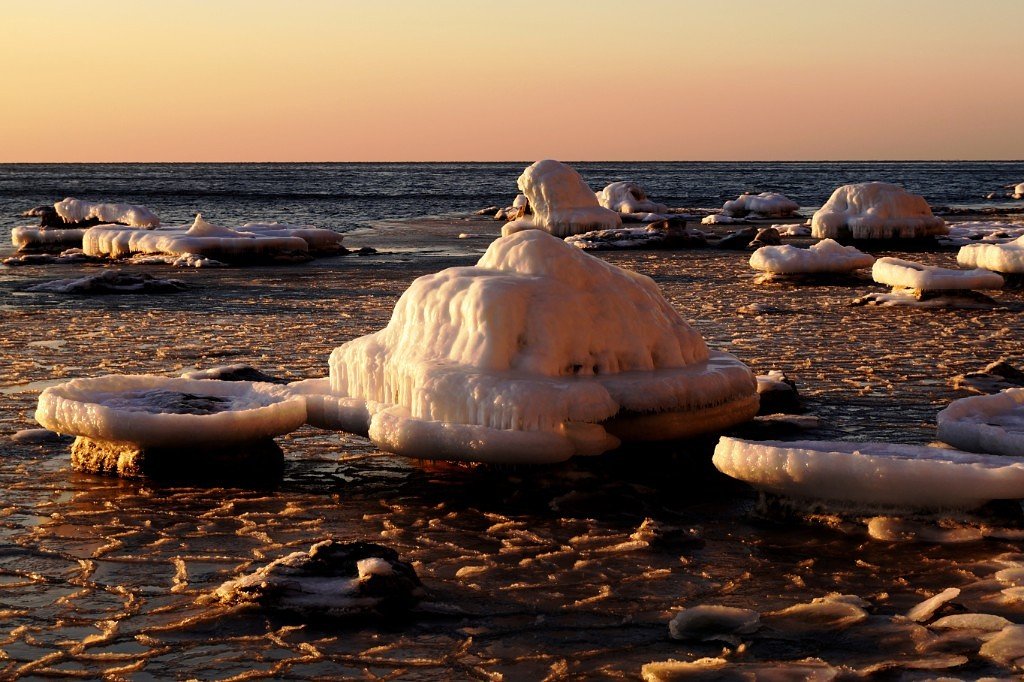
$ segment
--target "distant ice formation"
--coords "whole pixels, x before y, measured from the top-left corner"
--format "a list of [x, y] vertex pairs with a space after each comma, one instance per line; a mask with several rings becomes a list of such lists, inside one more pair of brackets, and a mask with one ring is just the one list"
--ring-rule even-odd
[[[561, 461], [575, 455], [597, 454], [616, 447], [621, 440], [652, 440], [678, 438], [716, 430], [750, 419], [757, 411], [756, 381], [748, 368], [731, 355], [709, 351], [700, 334], [686, 324], [649, 278], [610, 265], [540, 231], [530, 230], [494, 241], [475, 267], [455, 267], [417, 279], [399, 299], [387, 328], [336, 347], [330, 358], [330, 393], [363, 404], [370, 421], [362, 429], [379, 448], [419, 458], [503, 462]], [[342, 406], [350, 416], [352, 403]]]
[[923, 197], [906, 192], [903, 188], [893, 184], [881, 182], [867, 182], [841, 186], [835, 190], [829, 199], [812, 217], [812, 236], [819, 238], [887, 239], [900, 238], [918, 238], [947, 234], [947, 229], [943, 220], [934, 216], [930, 207]]
[[502, 235], [506, 236], [524, 230], [532, 229], [543, 230], [559, 237], [597, 230], [617, 228], [622, 227], [619, 214], [601, 206], [595, 194], [573, 168], [554, 160], [541, 160], [527, 167], [518, 179], [518, 186], [525, 196], [532, 210], [532, 214], [519, 217], [503, 226]]
[[113, 223], [142, 228], [154, 228], [160, 226], [160, 221], [156, 214], [144, 207], [130, 204], [98, 203], [84, 201], [73, 198], [67, 198], [53, 205], [58, 215], [67, 223], [77, 223], [91, 220], [95, 220], [101, 223]]
[[989, 270], [1006, 274], [1024, 274], [1024, 237], [1020, 237], [1011, 242], [999, 244], [986, 243], [962, 246], [957, 255], [957, 262], [962, 267], [982, 268]]
[[716, 467], [725, 474], [777, 495], [845, 504], [917, 509], [973, 509], [991, 500], [1024, 498], [1024, 458], [1010, 458], [904, 444], [824, 441], [752, 441], [723, 437], [716, 448], [713, 460]]
[[766, 218], [771, 217], [782, 218], [795, 216], [800, 208], [798, 204], [782, 194], [774, 192], [763, 192], [758, 194], [744, 193], [736, 199], [725, 202], [721, 213], [727, 216], [741, 218], [745, 217], [758, 218]]
[[668, 206], [651, 201], [644, 190], [638, 183], [630, 181], [613, 182], [596, 194], [599, 204], [603, 207], [618, 213], [629, 214], [649, 213], [662, 214], [667, 213]]
[[1001, 455], [1024, 457], [1024, 388], [1012, 388], [997, 394], [964, 398], [953, 402], [938, 414], [937, 419], [939, 440], [965, 450]]
[[790, 275], [832, 273], [846, 273], [871, 266], [875, 261], [874, 257], [851, 246], [843, 246], [831, 239], [824, 239], [806, 249], [799, 248], [791, 245], [767, 246], [757, 249], [750, 257], [749, 264], [753, 269], [773, 274]]

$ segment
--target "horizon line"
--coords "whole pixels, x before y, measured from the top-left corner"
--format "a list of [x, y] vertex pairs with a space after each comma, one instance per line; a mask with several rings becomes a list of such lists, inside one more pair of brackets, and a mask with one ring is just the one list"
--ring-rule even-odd
[[[424, 164], [531, 164], [535, 161], [517, 159], [505, 160], [375, 160], [333, 161], [317, 160], [268, 161], [236, 160], [198, 161], [133, 160], [127, 161], [0, 161], [0, 165], [76, 165], [179, 164], [200, 165], [231, 164], [244, 165], [353, 164], [390, 164], [401, 165]], [[1024, 159], [884, 159], [677, 159], [673, 160], [663, 159], [650, 160], [646, 159], [614, 160], [615, 159], [558, 160], [568, 164], [609, 163], [633, 164], [638, 163], [775, 163], [803, 164], [808, 163], [1024, 163]]]

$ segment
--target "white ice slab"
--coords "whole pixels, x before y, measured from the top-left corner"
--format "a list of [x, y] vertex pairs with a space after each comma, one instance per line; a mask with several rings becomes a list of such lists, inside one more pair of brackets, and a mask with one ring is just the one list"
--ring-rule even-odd
[[937, 436], [941, 441], [965, 450], [1018, 457], [1024, 456], [1024, 388], [1012, 388], [997, 394], [964, 398], [953, 402], [937, 415], [938, 431]]

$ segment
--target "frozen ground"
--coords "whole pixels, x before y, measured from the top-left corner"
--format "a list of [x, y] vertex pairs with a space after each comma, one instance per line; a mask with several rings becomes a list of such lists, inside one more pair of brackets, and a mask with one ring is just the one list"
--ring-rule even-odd
[[[754, 492], [713, 472], [710, 442], [651, 448], [548, 467], [494, 468], [422, 463], [379, 454], [362, 438], [305, 428], [280, 440], [288, 461], [282, 480], [263, 489], [120, 481], [71, 472], [67, 444], [11, 442], [7, 435], [29, 427], [38, 392], [52, 381], [117, 372], [178, 374], [187, 369], [240, 362], [292, 379], [325, 375], [331, 348], [384, 326], [398, 297], [416, 276], [477, 261], [489, 237], [457, 239], [459, 233], [495, 235], [501, 223], [432, 220], [419, 223], [395, 221], [348, 233], [347, 244], [380, 248], [380, 256], [330, 258], [298, 266], [172, 272], [189, 284], [190, 296], [69, 299], [55, 294], [23, 292], [32, 283], [95, 272], [88, 264], [0, 268], [0, 450], [0, 614], [1, 676], [82, 675], [101, 669], [132, 676], [224, 678], [249, 672], [290, 677], [396, 675], [404, 679], [481, 679], [498, 672], [510, 679], [585, 676], [637, 677], [646, 662], [720, 655], [721, 642], [674, 642], [667, 623], [684, 607], [715, 603], [769, 613], [836, 592], [865, 598], [872, 616], [897, 615], [949, 587], [963, 588], [957, 601], [969, 610], [1024, 622], [1024, 605], [1001, 596], [1011, 584], [994, 577], [1020, 549], [1019, 541], [989, 539], [959, 544], [910, 544], [901, 521], [873, 522], [873, 526], [825, 515], [796, 519], [758, 512]], [[651, 276], [713, 349], [733, 352], [759, 374], [778, 368], [797, 380], [808, 413], [823, 426], [791, 437], [930, 443], [937, 411], [959, 396], [946, 382], [1004, 355], [1020, 358], [1024, 291], [1011, 288], [997, 294], [1003, 309], [979, 311], [851, 308], [854, 296], [886, 288], [875, 284], [753, 286], [747, 251], [605, 252], [600, 257]], [[380, 542], [414, 563], [428, 593], [424, 603], [401, 623], [307, 623], [194, 602], [225, 581], [327, 537]], [[732, 661], [791, 660], [810, 656], [857, 668], [922, 658], [915, 634], [886, 635], [870, 619], [845, 631], [764, 640]], [[1019, 674], [980, 655], [977, 642], [967, 645], [967, 662], [942, 674], [965, 678]], [[955, 249], [937, 253], [876, 252], [953, 268]], [[169, 267], [153, 265], [137, 270], [168, 277]], [[940, 676], [908, 671], [905, 680]]]

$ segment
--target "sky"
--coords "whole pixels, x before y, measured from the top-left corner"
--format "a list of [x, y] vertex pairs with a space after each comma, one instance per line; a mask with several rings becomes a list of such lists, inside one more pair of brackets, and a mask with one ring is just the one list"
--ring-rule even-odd
[[651, 160], [1024, 159], [1024, 33], [1024, 3], [1019, 0], [856, 0], [716, 0], [518, 0], [281, 0], [0, 0], [0, 162], [201, 161], [288, 161]]

